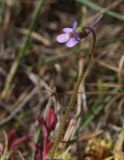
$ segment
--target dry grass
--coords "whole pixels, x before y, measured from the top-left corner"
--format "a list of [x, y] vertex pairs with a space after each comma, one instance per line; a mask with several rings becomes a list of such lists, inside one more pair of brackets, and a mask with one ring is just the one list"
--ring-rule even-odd
[[[25, 36], [28, 34], [29, 30], [28, 28], [34, 7], [37, 3], [37, 1], [30, 0], [22, 1], [12, 1], [6, 0], [0, 2], [0, 63], [0, 97], [0, 140], [3, 141], [3, 130], [10, 131], [8, 130], [16, 129], [20, 135], [26, 133], [31, 136], [36, 128], [37, 128], [36, 117], [40, 115], [45, 116], [47, 111], [50, 106], [54, 107], [57, 113], [59, 121], [58, 124], [62, 119], [65, 108], [77, 79], [81, 72], [82, 68], [87, 56], [88, 50], [90, 46], [90, 37], [83, 41], [77, 46], [75, 48], [69, 49], [64, 46], [57, 43], [55, 38], [61, 31], [63, 27], [72, 25], [74, 20], [77, 18], [81, 25], [84, 25], [92, 21], [98, 12], [84, 5], [82, 5], [76, 1], [69, 1], [63, 0], [59, 1], [55, 0], [51, 1], [47, 0], [44, 5], [40, 14], [34, 30], [31, 35], [31, 40], [28, 45], [25, 55], [22, 59], [7, 96], [2, 99], [2, 93], [6, 84], [6, 79], [14, 62], [16, 61], [20, 49], [24, 43]], [[124, 16], [124, 5], [122, 1], [111, 3], [113, 1], [97, 0], [96, 3], [107, 8], [103, 11], [105, 12], [104, 17], [96, 30], [97, 40], [94, 59], [87, 72], [87, 77], [85, 83], [80, 87], [74, 109], [69, 118], [70, 122], [66, 125], [65, 134], [63, 141], [66, 141], [66, 145], [61, 144], [60, 146], [62, 147], [72, 146], [73, 150], [85, 148], [84, 152], [85, 159], [88, 151], [85, 146], [91, 137], [99, 136], [106, 139], [107, 136], [112, 139], [110, 143], [124, 142], [123, 138], [116, 141], [115, 140], [123, 128], [124, 116], [124, 94], [123, 90], [124, 80], [124, 32], [124, 21], [113, 17], [106, 14], [107, 10], [109, 9]], [[124, 152], [123, 144], [121, 144], [118, 150], [116, 145], [115, 153], [111, 154], [107, 149], [107, 156], [116, 156], [118, 160], [118, 152]], [[99, 153], [99, 160], [103, 159], [102, 153]], [[76, 151], [79, 160], [83, 157]], [[87, 139], [81, 140], [82, 135]], [[76, 139], [73, 144], [69, 141]], [[76, 148], [78, 141], [80, 145]]]

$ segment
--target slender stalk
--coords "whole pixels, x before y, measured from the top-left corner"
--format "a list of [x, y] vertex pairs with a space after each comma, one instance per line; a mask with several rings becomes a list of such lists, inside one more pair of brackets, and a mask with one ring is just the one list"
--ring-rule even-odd
[[21, 61], [25, 54], [26, 50], [27, 50], [30, 39], [31, 33], [34, 28], [37, 19], [41, 9], [44, 3], [44, 0], [39, 0], [39, 2], [37, 4], [33, 14], [31, 22], [29, 26], [29, 31], [26, 37], [23, 47], [21, 48], [17, 58], [12, 67], [6, 80], [5, 87], [2, 93], [2, 98], [4, 99], [8, 94], [10, 88], [17, 72]]
[[4, 131], [5, 141], [5, 145], [3, 154], [0, 159], [1, 160], [6, 160], [7, 155], [9, 154], [8, 147], [8, 139], [6, 133]]
[[74, 106], [75, 101], [77, 96], [78, 90], [81, 83], [81, 82], [85, 80], [85, 75], [88, 67], [92, 59], [92, 57], [94, 53], [95, 45], [96, 41], [96, 37], [95, 33], [93, 29], [89, 27], [85, 27], [85, 28], [90, 30], [92, 34], [93, 39], [93, 43], [91, 48], [89, 52], [89, 55], [86, 62], [82, 72], [79, 78], [75, 87], [72, 95], [66, 109], [66, 112], [61, 123], [60, 124], [59, 131], [58, 129], [58, 134], [54, 143], [54, 145], [50, 154], [50, 160], [53, 160], [54, 159], [54, 155], [58, 146], [60, 141], [61, 141], [62, 135], [64, 134], [64, 130], [66, 123], [67, 117], [68, 119], [69, 114], [73, 108]]

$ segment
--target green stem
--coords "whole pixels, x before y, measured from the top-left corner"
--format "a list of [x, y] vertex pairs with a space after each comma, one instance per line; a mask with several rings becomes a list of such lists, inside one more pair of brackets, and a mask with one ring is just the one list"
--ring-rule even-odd
[[68, 119], [69, 114], [73, 108], [74, 106], [74, 105], [77, 95], [79, 87], [82, 81], [84, 81], [86, 72], [88, 67], [90, 63], [94, 52], [96, 40], [96, 36], [94, 30], [92, 28], [88, 27], [85, 27], [91, 31], [93, 38], [93, 43], [91, 48], [89, 52], [89, 55], [86, 62], [82, 72], [80, 76], [74, 89], [74, 91], [67, 106], [65, 115], [64, 116], [62, 122], [61, 122], [59, 127], [58, 134], [54, 143], [54, 145], [50, 154], [50, 160], [53, 160], [54, 159], [54, 155], [58, 146], [60, 141], [61, 141], [62, 135], [64, 134], [64, 130], [66, 123], [67, 117]]
[[39, 1], [34, 11], [31, 22], [29, 26], [29, 31], [26, 37], [24, 44], [25, 45], [21, 48], [17, 58], [12, 67], [7, 78], [5, 85], [5, 87], [2, 94], [2, 98], [5, 98], [6, 97], [8, 93], [12, 83], [19, 67], [21, 61], [24, 56], [26, 51], [28, 47], [28, 43], [29, 43], [32, 30], [33, 30], [36, 23], [36, 21], [37, 19], [44, 2], [44, 0], [39, 0]]

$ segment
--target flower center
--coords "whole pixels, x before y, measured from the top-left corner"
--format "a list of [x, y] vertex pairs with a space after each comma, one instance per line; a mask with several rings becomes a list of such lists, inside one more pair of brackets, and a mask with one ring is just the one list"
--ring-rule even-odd
[[70, 38], [74, 38], [74, 36], [73, 32], [70, 32], [69, 35]]

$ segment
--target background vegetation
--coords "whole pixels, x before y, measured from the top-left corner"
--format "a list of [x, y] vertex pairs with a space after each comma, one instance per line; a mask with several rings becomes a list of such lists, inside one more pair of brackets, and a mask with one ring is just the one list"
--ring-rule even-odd
[[[60, 148], [63, 154], [69, 146], [71, 153], [64, 159], [84, 159], [88, 157], [100, 160], [107, 158], [113, 158], [116, 160], [124, 160], [124, 149], [123, 145], [124, 139], [124, 133], [123, 129], [124, 121], [124, 93], [123, 89], [124, 81], [124, 9], [124, 0], [115, 1], [109, 0], [60, 0], [42, 0], [41, 2], [37, 0], [1, 0], [0, 3], [0, 138], [1, 146], [5, 141], [3, 130], [7, 133], [15, 129], [17, 133], [17, 137], [24, 135], [34, 138], [36, 133], [37, 143], [41, 146], [41, 152], [43, 147], [43, 138], [41, 129], [41, 138], [37, 132], [39, 128], [37, 117], [40, 116], [47, 118], [47, 112], [50, 107], [54, 108], [58, 118], [57, 123], [56, 131], [63, 117], [66, 106], [73, 91], [73, 88], [82, 70], [82, 67], [86, 60], [92, 39], [90, 36], [81, 42], [75, 47], [70, 49], [56, 42], [56, 36], [61, 33], [63, 27], [71, 27], [74, 21], [77, 20], [81, 26], [89, 25], [101, 12], [104, 16], [96, 30], [96, 34], [97, 40], [94, 57], [92, 63], [88, 68], [85, 82], [81, 85], [77, 96], [77, 100], [74, 105], [74, 109], [70, 114], [65, 130], [65, 134]], [[22, 146], [23, 150], [21, 157], [27, 159], [36, 159], [35, 155], [32, 155], [31, 146], [31, 141]], [[95, 153], [89, 152], [94, 149], [89, 148], [92, 143], [96, 145]], [[52, 135], [55, 140], [55, 133]], [[98, 149], [99, 145], [102, 149]]]

